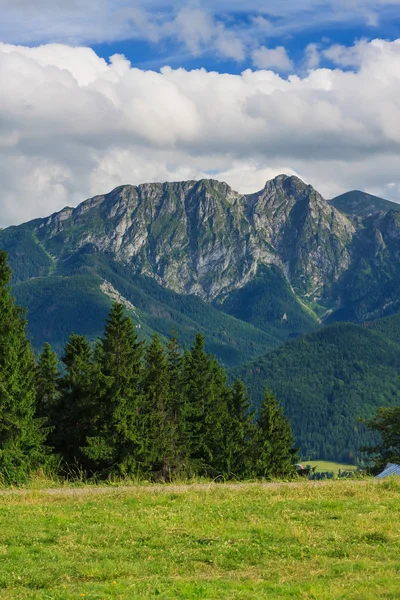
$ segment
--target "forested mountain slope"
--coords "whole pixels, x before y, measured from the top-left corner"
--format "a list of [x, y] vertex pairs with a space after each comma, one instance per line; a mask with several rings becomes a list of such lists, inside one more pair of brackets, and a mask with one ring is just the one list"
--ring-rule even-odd
[[123, 303], [138, 327], [141, 337], [149, 338], [156, 330], [164, 339], [174, 330], [183, 345], [189, 344], [198, 331], [206, 336], [208, 351], [215, 353], [224, 365], [240, 364], [246, 358], [251, 359], [280, 344], [279, 338], [215, 309], [196, 296], [177, 294], [160, 286], [157, 282], [150, 278], [134, 274], [123, 265], [106, 256], [88, 254], [72, 259], [51, 277], [40, 277], [14, 284], [13, 292], [19, 304], [28, 307], [29, 330], [37, 350], [48, 340], [59, 354], [71, 332], [87, 335], [91, 341], [100, 335], [107, 314], [114, 299]]
[[[400, 404], [400, 346], [372, 328], [350, 324], [335, 324], [293, 341], [257, 360], [232, 370], [231, 378], [242, 378], [248, 387], [253, 398], [260, 402], [265, 384], [271, 388], [281, 400], [286, 414], [292, 424], [303, 458], [322, 458], [345, 461], [354, 460], [361, 446], [368, 445], [374, 438], [357, 419], [372, 417], [378, 407], [383, 405]], [[376, 322], [376, 329], [386, 331], [386, 324], [385, 320]]]

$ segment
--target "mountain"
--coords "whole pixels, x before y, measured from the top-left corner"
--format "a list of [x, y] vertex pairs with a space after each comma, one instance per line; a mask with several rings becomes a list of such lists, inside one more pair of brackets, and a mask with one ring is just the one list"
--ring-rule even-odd
[[265, 353], [284, 342], [320, 328], [322, 323], [346, 320], [360, 323], [400, 311], [400, 212], [392, 210], [362, 217], [347, 216], [298, 178], [281, 175], [268, 183], [256, 194], [241, 195], [222, 182], [208, 180], [121, 186], [109, 193], [86, 200], [76, 208], [66, 208], [50, 216], [0, 231], [0, 248], [7, 250], [14, 273], [14, 292], [19, 302], [28, 307], [28, 322], [36, 349], [47, 339], [59, 350], [72, 330], [95, 338], [102, 331], [104, 319], [112, 299], [120, 299], [134, 316], [145, 337], [156, 331], [165, 337], [173, 327], [187, 344], [196, 330], [203, 332], [209, 340], [209, 347], [227, 365], [235, 365]]
[[400, 311], [400, 211], [391, 210], [386, 213], [379, 213], [360, 220], [353, 238], [352, 246], [350, 250], [352, 257], [351, 266], [341, 277], [332, 290], [336, 306], [330, 315], [325, 315], [325, 322], [338, 321], [349, 321], [360, 323], [370, 320], [374, 320]]
[[29, 329], [36, 350], [40, 349], [45, 341], [49, 341], [60, 355], [65, 342], [72, 331], [87, 335], [92, 341], [103, 333], [105, 321], [113, 300], [123, 303], [139, 328], [142, 337], [148, 338], [156, 331], [165, 339], [174, 330], [184, 346], [190, 344], [198, 331], [206, 336], [208, 350], [216, 355], [224, 365], [233, 365], [241, 363], [245, 357], [250, 359], [278, 345], [279, 339], [244, 322], [227, 315], [208, 305], [198, 297], [181, 295], [161, 287], [157, 282], [150, 278], [132, 274], [129, 269], [105, 256], [88, 254], [74, 257], [61, 266], [49, 277], [39, 277], [16, 283], [12, 288], [17, 301], [22, 306], [27, 306]]
[[367, 217], [375, 214], [379, 212], [388, 212], [391, 210], [400, 210], [400, 205], [394, 202], [386, 200], [376, 196], [358, 190], [354, 190], [335, 197], [330, 202], [334, 207], [344, 214], [359, 217]]
[[[347, 323], [335, 324], [291, 342], [259, 359], [231, 370], [231, 379], [241, 378], [246, 384], [253, 399], [259, 404], [266, 384], [282, 402], [286, 414], [290, 420], [303, 458], [307, 460], [315, 458], [351, 462], [358, 456], [360, 447], [374, 443], [375, 438], [358, 419], [372, 417], [379, 406], [398, 404], [400, 391], [400, 344], [390, 340], [385, 334], [390, 330], [390, 323], [385, 319], [367, 327]], [[400, 315], [389, 318], [397, 322], [397, 332], [394, 338], [400, 342], [399, 329]]]

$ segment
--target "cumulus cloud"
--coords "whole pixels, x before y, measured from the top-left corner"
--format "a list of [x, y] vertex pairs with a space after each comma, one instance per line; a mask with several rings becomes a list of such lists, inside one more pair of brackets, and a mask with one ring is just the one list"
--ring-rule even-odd
[[253, 65], [258, 68], [263, 69], [276, 69], [281, 72], [285, 72], [289, 71], [293, 68], [293, 64], [288, 55], [286, 50], [282, 45], [272, 49], [262, 46], [253, 51], [252, 56]]
[[352, 188], [360, 188], [400, 200], [400, 40], [393, 42], [375, 40], [369, 43], [361, 41], [353, 49], [331, 49], [331, 58], [338, 66], [355, 65], [353, 70], [314, 68], [302, 77], [292, 74], [287, 80], [271, 70], [245, 71], [240, 75], [165, 67], [159, 72], [136, 69], [122, 55], [115, 55], [107, 62], [89, 48], [54, 44], [31, 47], [0, 44], [0, 78], [2, 82], [0, 136], [1, 226], [44, 215], [98, 193], [103, 193], [120, 184], [195, 178], [211, 176], [225, 180], [243, 193], [261, 188], [265, 180], [281, 172], [298, 174], [328, 197]]

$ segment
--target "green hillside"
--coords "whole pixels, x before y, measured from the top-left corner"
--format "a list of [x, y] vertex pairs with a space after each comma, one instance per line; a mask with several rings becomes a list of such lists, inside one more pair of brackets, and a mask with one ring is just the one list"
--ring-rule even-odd
[[361, 446], [369, 444], [374, 438], [358, 420], [361, 417], [371, 417], [379, 406], [400, 403], [400, 346], [370, 328], [349, 324], [335, 324], [291, 342], [261, 358], [246, 365], [231, 370], [231, 377], [243, 379], [256, 402], [260, 401], [264, 386], [268, 385], [282, 401], [285, 411], [291, 422], [303, 457], [308, 460], [317, 458], [347, 462], [355, 459]]
[[279, 339], [268, 333], [221, 312], [207, 304], [197, 297], [177, 294], [158, 285], [153, 279], [142, 276], [136, 276], [126, 267], [101, 254], [82, 254], [73, 256], [58, 266], [57, 273], [49, 277], [38, 277], [14, 285], [13, 292], [19, 304], [28, 308], [28, 325], [35, 349], [39, 350], [46, 340], [60, 353], [71, 332], [87, 335], [92, 340], [101, 334], [112, 299], [99, 288], [105, 279], [123, 299], [133, 305], [132, 316], [140, 328], [143, 337], [148, 337], [155, 331], [167, 338], [173, 328], [184, 345], [191, 343], [196, 332], [206, 335], [208, 351], [215, 353], [224, 365], [232, 366], [265, 353], [279, 344]]
[[400, 344], [400, 314], [397, 314], [365, 324], [366, 327], [371, 330], [381, 334], [393, 342]]
[[255, 278], [242, 288], [231, 293], [220, 305], [216, 305], [219, 309], [273, 335], [278, 339], [283, 341], [311, 331], [318, 328], [319, 324], [315, 315], [312, 311], [308, 311], [298, 299], [280, 269], [273, 265], [271, 267], [263, 266], [259, 268]]

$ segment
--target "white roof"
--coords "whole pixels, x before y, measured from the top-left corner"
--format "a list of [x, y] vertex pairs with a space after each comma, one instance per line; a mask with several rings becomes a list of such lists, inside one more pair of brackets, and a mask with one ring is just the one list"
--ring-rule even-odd
[[382, 478], [394, 475], [396, 475], [400, 476], [400, 465], [389, 463], [388, 463], [385, 468], [381, 473], [376, 476], [376, 478]]

